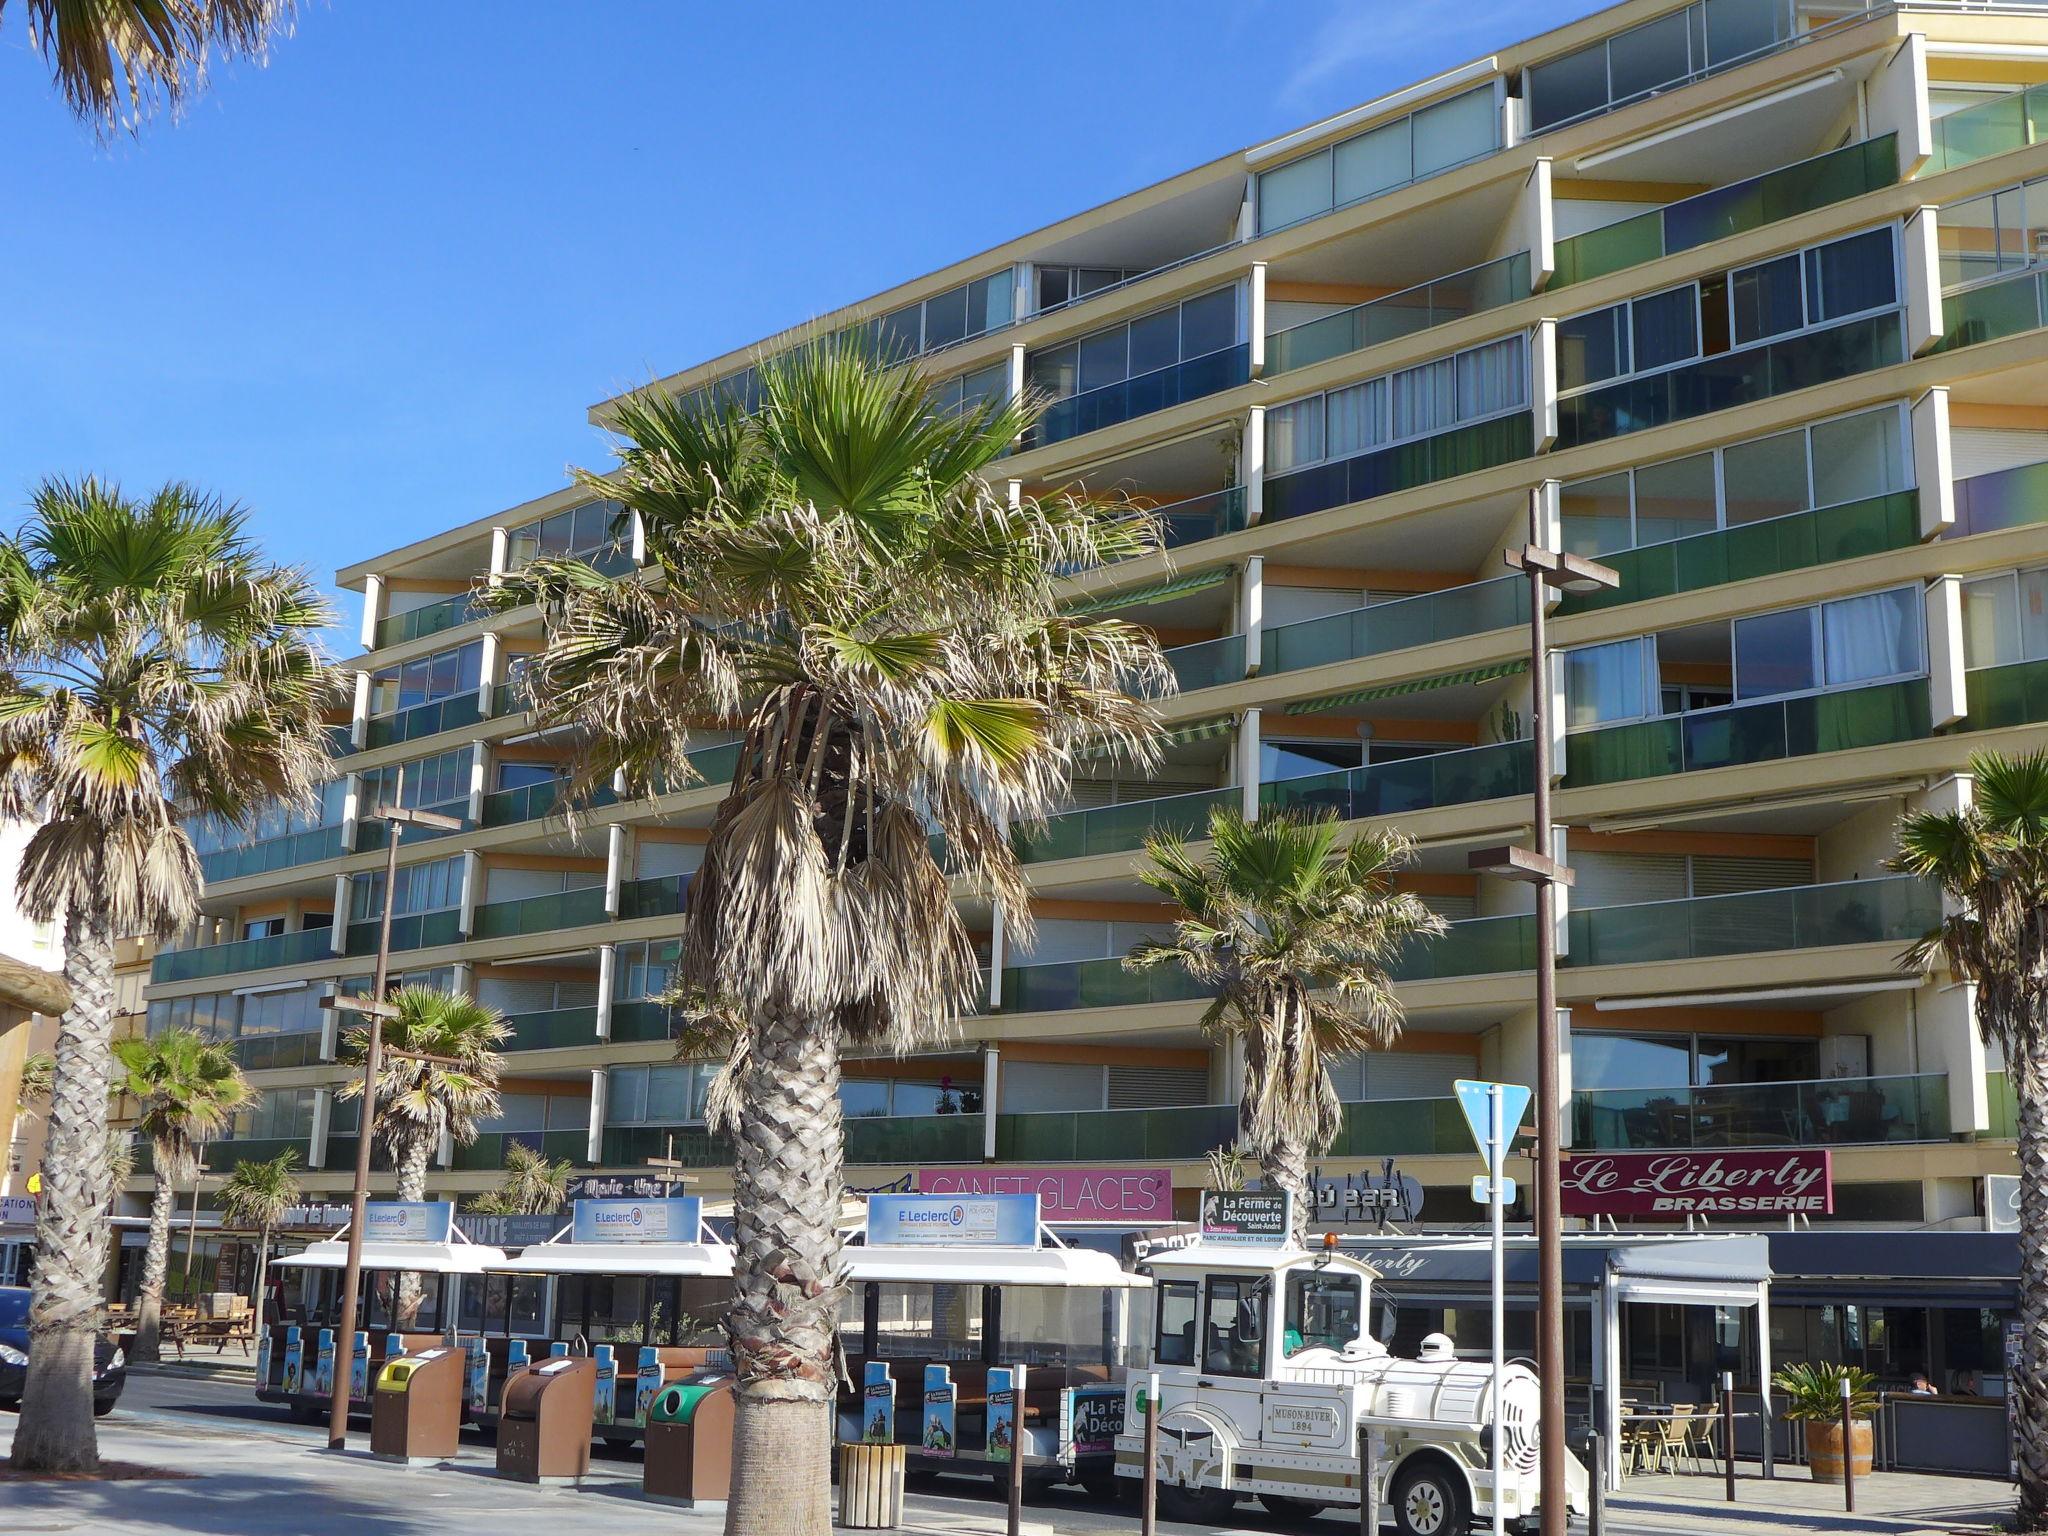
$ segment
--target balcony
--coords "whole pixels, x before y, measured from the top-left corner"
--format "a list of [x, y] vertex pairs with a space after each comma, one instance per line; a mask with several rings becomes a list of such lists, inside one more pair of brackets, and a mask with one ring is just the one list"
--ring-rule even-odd
[[848, 1116], [844, 1121], [845, 1158], [849, 1164], [913, 1164], [978, 1163], [983, 1157], [985, 1117], [978, 1112], [913, 1116]]
[[1535, 962], [1535, 933], [1533, 917], [1528, 914], [1507, 914], [1452, 922], [1445, 934], [1429, 940], [1412, 942], [1388, 971], [1397, 983], [1450, 979], [1469, 976], [1510, 973], [1533, 969]]
[[1104, 1007], [1129, 1007], [1209, 998], [1212, 994], [1189, 979], [1176, 967], [1166, 966], [1140, 973], [1125, 971], [1121, 955], [1084, 961], [1015, 966], [1002, 970], [1000, 1013], [1011, 1014]]
[[520, 899], [478, 905], [475, 910], [472, 937], [478, 940], [522, 935], [607, 922], [602, 884]]
[[1565, 785], [1574, 788], [1918, 740], [1932, 734], [1927, 681], [1916, 678], [1864, 687], [1733, 705], [1572, 733], [1566, 738]]
[[512, 1027], [512, 1033], [500, 1050], [515, 1051], [563, 1048], [597, 1043], [597, 1010], [594, 1006], [566, 1008], [507, 1016], [505, 1022]]
[[1162, 655], [1178, 681], [1181, 693], [1186, 693], [1241, 680], [1245, 677], [1245, 638], [1241, 633], [1165, 650]]
[[728, 1168], [733, 1162], [731, 1143], [725, 1136], [712, 1134], [699, 1125], [678, 1126], [607, 1126], [601, 1140], [602, 1166], [609, 1168], [630, 1168], [644, 1164], [650, 1159], [670, 1159], [686, 1168]]
[[1240, 485], [1151, 509], [1160, 522], [1164, 548], [1175, 549], [1241, 530], [1247, 526], [1244, 490]]
[[237, 1065], [245, 1071], [267, 1070], [302, 1067], [318, 1064], [325, 1060], [321, 1053], [322, 1034], [318, 1030], [264, 1035], [246, 1035], [235, 1038], [231, 1047]]
[[152, 982], [158, 984], [193, 980], [235, 973], [312, 963], [332, 956], [332, 931], [328, 928], [320, 927], [282, 934], [158, 953], [152, 961]]
[[1280, 673], [1386, 653], [1446, 640], [1528, 624], [1528, 582], [1520, 576], [1511, 576], [1425, 593], [1265, 630], [1261, 642], [1262, 673]]
[[1528, 253], [1520, 252], [1268, 334], [1266, 341], [1266, 376], [1272, 377], [1503, 306], [1530, 295]]
[[1619, 588], [1565, 594], [1558, 612], [1569, 615], [1687, 592], [1909, 547], [1919, 542], [1917, 492], [1904, 491], [1737, 525], [1597, 557], [1621, 574]]
[[2048, 660], [2034, 660], [1972, 670], [1966, 673], [1967, 729], [1977, 731], [2048, 722]]
[[618, 915], [621, 920], [674, 915], [682, 912], [691, 877], [687, 873], [621, 882]]
[[2048, 280], [2048, 272], [2033, 267], [2013, 275], [1944, 294], [1942, 312], [1945, 331], [1931, 350], [1941, 352], [1976, 345], [2039, 328], [2044, 324], [2043, 283]]
[[1152, 833], [1170, 833], [1186, 838], [1205, 838], [1211, 809], [1241, 804], [1242, 790], [1231, 787], [1072, 811], [1015, 830], [1012, 841], [1020, 862], [1037, 863], [1138, 849]]
[[1940, 896], [1934, 886], [1910, 876], [1887, 876], [1863, 880], [1572, 911], [1569, 915], [1569, 966], [1581, 967], [1711, 958], [1786, 950], [1917, 940], [1941, 922]]
[[373, 749], [426, 737], [475, 724], [482, 718], [476, 693], [472, 689], [446, 698], [368, 720], [365, 748]]
[[1241, 385], [1249, 381], [1249, 345], [1240, 344], [1055, 401], [1034, 426], [1028, 440], [1032, 447], [1054, 444]]
[[334, 825], [235, 847], [217, 849], [200, 856], [202, 878], [209, 884], [283, 869], [341, 856], [345, 851], [342, 826]]
[[357, 750], [354, 744], [352, 726], [347, 724], [326, 725], [321, 728], [329, 755], [335, 757], [344, 757], [352, 754]]
[[2035, 463], [1974, 476], [1954, 482], [1955, 522], [1941, 535], [1946, 538], [1958, 538], [2048, 523], [2048, 463]]
[[609, 1039], [614, 1043], [672, 1039], [676, 1023], [671, 1010], [665, 1004], [649, 999], [615, 1002], [611, 1014]]
[[1592, 389], [1558, 400], [1558, 446], [1560, 450], [1656, 427], [1844, 378], [1903, 361], [1900, 315], [1893, 310]]
[[[1236, 1105], [1197, 1105], [1160, 1108], [1002, 1114], [997, 1117], [997, 1159], [1007, 1163], [1135, 1163], [1198, 1160], [1215, 1148], [1233, 1144], [1239, 1131]], [[1347, 1102], [1343, 1107], [1344, 1127], [1327, 1155], [1339, 1157], [1407, 1156], [1469, 1152], [1470, 1135], [1455, 1099], [1408, 1099]]]
[[531, 706], [530, 696], [525, 680], [521, 679], [496, 685], [491, 690], [491, 717], [498, 718], [526, 712]]
[[1553, 290], [1702, 246], [1889, 186], [1899, 178], [1894, 134], [1857, 143], [1555, 242]]
[[[287, 1150], [297, 1151], [303, 1160], [307, 1147], [307, 1136], [288, 1138], [228, 1138], [208, 1143], [203, 1150], [202, 1162], [208, 1174], [224, 1174], [245, 1163], [273, 1160]], [[147, 1171], [139, 1157], [135, 1168], [138, 1173]]]
[[[484, 827], [499, 827], [547, 817], [564, 804], [562, 779], [551, 779], [489, 793], [483, 797], [479, 824]], [[616, 803], [617, 795], [608, 787], [594, 791], [582, 808], [592, 809]]]
[[1357, 503], [1528, 458], [1533, 454], [1533, 425], [1527, 411], [1470, 424], [1433, 436], [1268, 477], [1264, 484], [1263, 521], [1269, 523]]
[[2048, 135], [2048, 85], [2038, 85], [1940, 117], [1933, 122], [1933, 153], [1916, 176], [1929, 176], [2032, 145]]
[[1946, 1141], [1950, 1134], [1947, 1075], [1936, 1074], [1666, 1088], [1593, 1090], [1572, 1094], [1572, 1141], [1576, 1150], [1671, 1150], [1678, 1149], [1833, 1146]]
[[[392, 920], [391, 949], [395, 951], [443, 946], [460, 942], [459, 912], [453, 909], [398, 915]], [[381, 918], [371, 917], [349, 923], [346, 938], [346, 954], [358, 957], [376, 954], [380, 940]]]
[[[465, 797], [421, 808], [437, 814], [448, 816], [462, 824], [454, 828], [442, 828], [415, 824], [407, 826], [404, 843], [410, 846], [474, 829], [468, 818], [469, 801]], [[358, 825], [354, 852], [361, 853], [381, 850], [387, 846], [391, 823], [367, 813]]]
[[1527, 741], [1513, 741], [1368, 765], [1356, 769], [1271, 781], [1260, 787], [1261, 814], [1296, 811], [1314, 815], [1334, 811], [1343, 821], [1400, 814], [1530, 794], [1533, 789], [1531, 748]]
[[[586, 1130], [577, 1128], [542, 1131], [522, 1131], [479, 1134], [471, 1143], [456, 1145], [450, 1167], [457, 1171], [494, 1171], [506, 1168], [508, 1150], [514, 1143], [536, 1152], [551, 1161], [567, 1161], [588, 1167], [588, 1139]], [[570, 1218], [565, 1213], [561, 1219], [566, 1226]]]
[[397, 614], [389, 615], [378, 622], [375, 637], [376, 648], [390, 647], [443, 632], [481, 616], [485, 611], [470, 593], [462, 593]]

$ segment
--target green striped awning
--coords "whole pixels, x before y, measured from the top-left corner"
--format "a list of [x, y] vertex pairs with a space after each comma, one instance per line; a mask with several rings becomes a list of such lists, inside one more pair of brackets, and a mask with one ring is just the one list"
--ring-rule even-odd
[[[1157, 742], [1162, 748], [1183, 745], [1226, 735], [1236, 730], [1240, 719], [1237, 714], [1231, 713], [1188, 722], [1163, 732]], [[1082, 751], [1076, 755], [1086, 758], [1108, 755], [1106, 746]]]
[[1223, 565], [1143, 587], [1105, 593], [1072, 605], [1064, 611], [1073, 615], [1100, 613], [1153, 602], [1222, 585], [1235, 575], [1235, 566]]
[[1525, 673], [1530, 665], [1526, 659], [1487, 665], [1452, 673], [1357, 689], [1297, 702], [1287, 706], [1286, 713], [1293, 715], [1311, 714], [1379, 700], [1485, 681]]

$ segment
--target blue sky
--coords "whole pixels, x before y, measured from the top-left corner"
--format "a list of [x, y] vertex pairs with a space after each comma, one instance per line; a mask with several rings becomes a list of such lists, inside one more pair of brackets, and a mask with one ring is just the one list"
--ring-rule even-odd
[[274, 556], [306, 565], [325, 586], [337, 565], [562, 486], [567, 465], [609, 462], [584, 409], [622, 387], [695, 361], [1593, 9], [1592, 0], [1293, 0], [1047, 0], [1027, 9], [970, 3], [715, 5], [666, 0], [311, 0], [267, 68], [225, 69], [185, 116], [103, 147], [61, 107], [16, 6], [0, 14], [0, 273], [0, 519], [12, 527], [40, 476], [97, 472], [138, 489], [179, 477], [244, 503]]

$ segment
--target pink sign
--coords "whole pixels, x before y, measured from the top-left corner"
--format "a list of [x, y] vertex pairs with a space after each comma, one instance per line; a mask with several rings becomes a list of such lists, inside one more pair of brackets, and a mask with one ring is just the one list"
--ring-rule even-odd
[[917, 1175], [917, 1190], [926, 1194], [1037, 1194], [1042, 1222], [1097, 1222], [1127, 1224], [1161, 1224], [1173, 1220], [1170, 1170], [1119, 1168], [1025, 1168], [990, 1165], [921, 1169]]
[[1720, 1213], [1766, 1216], [1790, 1214], [1826, 1215], [1832, 1211], [1831, 1161], [1828, 1149], [1783, 1150], [1581, 1153], [1565, 1158], [1561, 1182], [1563, 1215], [1574, 1216], [1608, 1215], [1633, 1217]]

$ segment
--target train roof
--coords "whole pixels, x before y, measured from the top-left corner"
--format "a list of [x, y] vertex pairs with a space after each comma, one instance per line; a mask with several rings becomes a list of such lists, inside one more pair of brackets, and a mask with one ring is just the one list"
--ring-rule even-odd
[[514, 1256], [497, 1258], [488, 1265], [489, 1271], [528, 1274], [581, 1275], [585, 1274], [728, 1277], [734, 1273], [732, 1249], [719, 1243], [583, 1243], [556, 1240], [527, 1247]]

